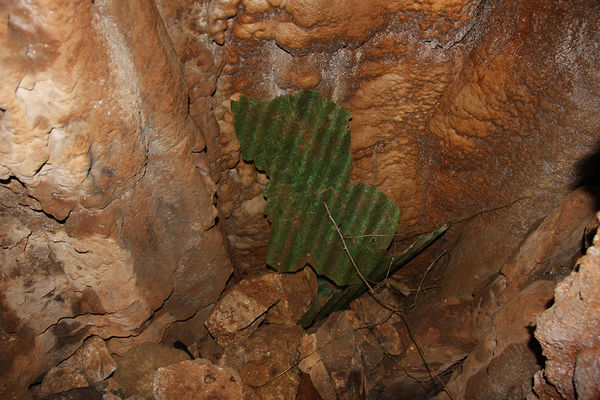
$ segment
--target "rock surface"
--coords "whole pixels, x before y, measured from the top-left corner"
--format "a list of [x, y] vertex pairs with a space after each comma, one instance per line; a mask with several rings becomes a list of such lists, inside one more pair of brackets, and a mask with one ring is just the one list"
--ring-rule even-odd
[[218, 298], [232, 270], [219, 229], [214, 227], [217, 211], [213, 205], [214, 181], [200, 168], [206, 164], [205, 140], [188, 111], [188, 91], [181, 66], [156, 7], [151, 0], [127, 2], [104, 0], [43, 2], [2, 1], [0, 8], [0, 62], [3, 79], [0, 91], [0, 217], [3, 228], [0, 258], [0, 317], [3, 329], [0, 333], [0, 398], [18, 397], [37, 377], [74, 353], [89, 335], [108, 339], [109, 351], [122, 354], [137, 343], [160, 340], [165, 329], [175, 321], [186, 320]]
[[300, 381], [298, 368], [288, 368], [297, 361], [298, 353], [298, 346], [303, 333], [302, 329], [296, 325], [286, 325], [262, 324], [258, 330], [247, 339], [239, 343], [232, 344], [224, 348], [224, 354], [218, 362], [219, 365], [230, 367], [238, 371], [242, 380], [244, 397], [245, 400], [279, 399], [293, 399], [297, 391]]
[[153, 381], [155, 372], [161, 367], [189, 360], [189, 356], [184, 352], [168, 346], [153, 344], [144, 344], [130, 349], [118, 361], [118, 367], [113, 376], [120, 386], [125, 397], [137, 395], [147, 399], [153, 400]]
[[185, 361], [165, 367], [159, 368], [154, 375], [153, 392], [155, 400], [240, 400], [244, 398], [242, 390], [241, 379], [237, 372], [230, 368], [224, 368], [214, 365], [207, 360], [201, 359], [190, 361]]
[[266, 317], [267, 322], [277, 324], [295, 324], [308, 309], [316, 294], [317, 288], [316, 277], [311, 268], [306, 268], [296, 273], [287, 274], [270, 273], [257, 278], [245, 279], [239, 282], [223, 295], [206, 321], [206, 326], [211, 334], [221, 346], [241, 342], [255, 332]]
[[87, 388], [89, 384], [88, 380], [82, 372], [70, 367], [62, 366], [64, 367], [54, 367], [46, 374], [42, 382], [39, 394], [42, 398], [79, 388]]
[[588, 248], [585, 256], [578, 260], [576, 269], [556, 287], [554, 305], [538, 318], [535, 336], [541, 345], [546, 361], [542, 379], [536, 383], [535, 391], [545, 400], [546, 385], [555, 388], [563, 399], [592, 399], [600, 397], [600, 336], [600, 293], [598, 289], [600, 282], [600, 234], [596, 234], [592, 247]]
[[[575, 191], [565, 198], [560, 206], [536, 226], [495, 275], [477, 277], [482, 281], [472, 292], [473, 298], [469, 316], [473, 329], [472, 334], [477, 343], [462, 363], [460, 370], [455, 371], [447, 385], [452, 394], [459, 398], [489, 399], [524, 398], [530, 391], [534, 373], [543, 367], [542, 355], [532, 333], [538, 317], [546, 310], [553, 298], [555, 284], [568, 274], [581, 248], [581, 239], [584, 235], [586, 227], [594, 217], [595, 197], [585, 189]], [[463, 288], [473, 286], [466, 279], [456, 290], [460, 299]], [[450, 286], [443, 295], [448, 299], [454, 291]], [[443, 391], [435, 399], [450, 399]]]
[[108, 351], [104, 341], [100, 338], [95, 336], [86, 340], [80, 349], [70, 357], [59, 365], [69, 367], [82, 371], [90, 383], [96, 383], [104, 380], [110, 376], [117, 368], [117, 364]]
[[227, 53], [212, 105], [220, 129], [215, 140], [224, 153], [212, 169], [221, 171], [218, 186], [224, 224], [239, 274], [256, 272], [264, 263], [267, 227], [262, 211], [252, 203], [263, 189], [260, 177], [242, 162], [232, 128], [227, 102], [239, 94], [267, 99], [308, 87], [350, 109], [355, 180], [375, 186], [392, 198], [402, 211], [401, 230], [465, 216], [485, 208], [500, 206], [528, 196], [514, 205], [508, 217], [495, 219], [500, 228], [522, 237], [530, 225], [555, 207], [562, 196], [576, 186], [593, 178], [593, 162], [577, 162], [593, 154], [597, 146], [600, 117], [597, 93], [600, 79], [594, 72], [600, 64], [597, 50], [600, 7], [593, 0], [571, 0], [561, 4], [538, 0], [523, 7], [517, 0], [490, 1], [388, 2], [329, 2], [300, 0], [287, 2], [249, 1], [226, 1], [226, 10], [213, 13], [219, 43]]
[[366, 337], [367, 330], [365, 324], [351, 311], [333, 313], [327, 320], [314, 334], [304, 336], [301, 343], [300, 354], [304, 358], [298, 366], [303, 372], [309, 374], [316, 390], [324, 400], [368, 398], [377, 398], [383, 387], [383, 351]]
[[110, 399], [104, 399], [102, 395], [95, 390], [89, 387], [87, 388], [82, 388], [74, 389], [64, 392], [56, 394], [46, 397], [41, 400], [112, 400]]
[[[571, 269], [589, 210], [597, 207], [598, 194], [568, 193], [582, 185], [598, 186], [598, 134], [600, 126], [600, 5], [594, 0], [543, 1], [491, 0], [385, 1], [258, 0], [0, 1], [0, 139], [0, 373], [0, 398], [31, 399], [28, 386], [53, 367], [72, 356], [90, 336], [105, 339], [110, 353], [121, 355], [138, 343], [180, 340], [189, 344], [207, 334], [202, 325], [223, 290], [235, 264], [236, 281], [263, 272], [270, 227], [264, 217], [264, 188], [269, 178], [241, 158], [228, 102], [241, 94], [266, 99], [300, 89], [313, 89], [352, 111], [353, 179], [377, 186], [402, 209], [401, 231], [493, 210], [462, 222], [397, 276], [409, 290], [421, 289], [418, 296], [400, 297], [387, 287], [381, 295], [398, 305], [414, 306], [407, 319], [417, 338], [429, 351], [432, 368], [458, 396], [517, 398], [530, 390], [525, 383], [540, 363], [525, 339], [553, 288]], [[256, 302], [244, 343], [229, 339], [222, 361], [239, 370], [245, 393], [252, 398], [293, 398], [300, 381], [297, 369], [265, 387], [258, 384], [295, 362], [302, 333], [291, 325], [310, 297], [284, 304], [296, 291], [280, 292], [271, 286], [262, 302]], [[351, 392], [361, 389], [384, 398], [420, 398], [440, 390], [437, 379], [429, 377], [403, 323], [396, 317], [374, 327], [368, 338], [394, 357], [368, 361], [342, 351], [339, 356], [351, 364], [315, 364], [310, 380], [331, 398], [346, 378]], [[541, 398], [572, 395], [597, 396], [597, 388], [585, 384], [597, 380], [596, 348], [576, 341], [569, 354], [566, 343], [542, 345], [549, 355], [569, 357], [568, 369], [551, 364], [534, 375], [535, 393]], [[363, 298], [352, 306], [356, 317], [365, 323], [380, 321], [382, 311]], [[570, 341], [559, 329], [564, 321], [555, 317], [538, 334]], [[386, 377], [372, 376], [371, 386], [356, 382], [355, 375], [384, 369]], [[351, 322], [337, 315], [325, 324], [332, 331]], [[559, 308], [570, 307], [572, 293], [561, 285], [565, 297]], [[88, 380], [105, 375], [110, 368], [100, 366]], [[391, 251], [400, 251], [405, 243], [398, 239]], [[68, 395], [83, 396], [83, 387]], [[560, 206], [560, 211], [536, 224]]]

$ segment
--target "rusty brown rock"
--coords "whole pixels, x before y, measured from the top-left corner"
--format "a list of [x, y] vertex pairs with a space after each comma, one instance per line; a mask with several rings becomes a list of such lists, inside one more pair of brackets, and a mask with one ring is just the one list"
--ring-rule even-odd
[[365, 398], [377, 398], [383, 387], [383, 353], [372, 340], [368, 338], [364, 323], [351, 311], [333, 313], [315, 333], [303, 337], [300, 352], [303, 359], [299, 366], [302, 371], [309, 374], [316, 389], [324, 400], [335, 399], [351, 399], [360, 398], [364, 394]]
[[104, 341], [100, 337], [94, 336], [85, 341], [81, 348], [68, 359], [61, 363], [60, 366], [70, 367], [81, 371], [90, 383], [94, 383], [102, 381], [109, 377], [113, 373], [117, 367], [115, 360], [111, 356]]
[[205, 323], [208, 330], [221, 346], [241, 341], [252, 334], [265, 317], [267, 310], [280, 300], [278, 294], [273, 284], [273, 274], [268, 276], [241, 281], [237, 284], [221, 298], [208, 318]]
[[[535, 323], [536, 318], [546, 309], [548, 303], [552, 298], [554, 285], [549, 281], [540, 280], [532, 283], [517, 294], [494, 315], [490, 325], [489, 332], [480, 338], [477, 345], [462, 364], [461, 372], [454, 375], [447, 385], [454, 398], [493, 399], [506, 399], [510, 394], [514, 398], [524, 397], [522, 391], [522, 385], [531, 380], [534, 374], [540, 367], [536, 353], [529, 345], [532, 339], [531, 334], [531, 328]], [[446, 399], [450, 398], [444, 391], [434, 398], [439, 399]]]
[[211, 400], [215, 399], [226, 400], [240, 400], [244, 398], [242, 390], [241, 378], [237, 372], [231, 368], [215, 366], [205, 359], [198, 359], [191, 361], [185, 361], [165, 367], [159, 368], [154, 375], [153, 392], [155, 400]]
[[[600, 330], [600, 294], [598, 290], [600, 283], [600, 235], [596, 234], [593, 246], [587, 249], [586, 255], [577, 261], [577, 269], [556, 286], [554, 305], [539, 317], [535, 335], [541, 344], [546, 361], [543, 375], [547, 383], [555, 387], [563, 399], [596, 399], [600, 393], [599, 381], [600, 369], [598, 362], [600, 355], [600, 340], [597, 335]], [[542, 391], [543, 383], [539, 382], [535, 389]]]
[[317, 292], [317, 282], [315, 274], [311, 267], [307, 267], [295, 273], [278, 274], [275, 281], [279, 296], [279, 300], [268, 312], [265, 320], [267, 323], [280, 324], [296, 324], [308, 309], [315, 297]]
[[85, 375], [79, 370], [64, 366], [66, 367], [54, 367], [46, 374], [42, 382], [39, 395], [44, 398], [56, 394], [69, 391], [70, 390], [78, 388], [88, 388], [89, 383]]
[[304, 331], [299, 326], [295, 325], [262, 324], [254, 334], [242, 342], [225, 347], [223, 356], [219, 361], [219, 365], [230, 367], [238, 371], [242, 380], [245, 400], [279, 399], [293, 399], [298, 389], [300, 380], [298, 370], [293, 368], [283, 375], [280, 374], [297, 361], [298, 354], [297, 349]]
[[[295, 1], [291, 2], [241, 1], [241, 7], [223, 18], [231, 18], [224, 37], [231, 55], [225, 62], [226, 73], [220, 78], [215, 98], [225, 101], [240, 93], [267, 99], [309, 86], [351, 110], [352, 149], [354, 162], [353, 179], [376, 186], [393, 199], [402, 211], [401, 230], [468, 215], [485, 208], [502, 205], [527, 196], [533, 197], [517, 203], [508, 217], [498, 216], [499, 229], [511, 235], [509, 248], [521, 239], [531, 224], [552, 209], [563, 195], [591, 175], [577, 161], [594, 152], [600, 120], [597, 94], [598, 78], [593, 72], [599, 64], [597, 53], [586, 51], [596, 46], [595, 32], [600, 18], [598, 5], [590, 0], [571, 0], [563, 6], [538, 0], [523, 8], [517, 0], [497, 2], [446, 1], [433, 3], [379, 2], [358, 5], [351, 2]], [[258, 270], [264, 262], [264, 248], [267, 238], [254, 237], [232, 253], [250, 255], [252, 246], [260, 255], [239, 269]], [[228, 187], [219, 198], [247, 200], [241, 193]], [[227, 233], [244, 237], [244, 226], [232, 223]], [[253, 227], [263, 226], [262, 215], [255, 215]], [[215, 117], [226, 122], [225, 112], [218, 111]], [[229, 128], [218, 135], [229, 136]]]
[[[473, 325], [473, 337], [480, 339], [462, 365], [461, 373], [456, 373], [447, 385], [455, 396], [470, 398], [519, 398], [531, 391], [531, 378], [542, 366], [540, 362], [541, 355], [536, 350], [531, 332], [539, 315], [546, 309], [553, 296], [554, 284], [570, 272], [570, 268], [581, 247], [581, 238], [594, 215], [595, 198], [592, 192], [580, 189], [566, 196], [561, 204], [532, 230], [499, 270], [497, 274], [479, 277], [481, 284], [472, 291], [474, 304], [470, 311]], [[475, 283], [472, 277], [463, 281], [458, 293]], [[449, 398], [443, 393], [435, 397], [441, 399]], [[450, 288], [445, 291], [448, 297], [454, 290]]]
[[295, 324], [308, 309], [317, 291], [316, 277], [311, 268], [306, 268], [296, 273], [290, 274], [272, 273], [256, 278], [242, 280], [230, 289], [219, 301], [205, 323], [207, 328], [221, 346], [242, 341], [253, 333], [264, 319], [267, 323], [280, 324]]
[[128, 397], [134, 395], [138, 395], [146, 399], [153, 399], [153, 384], [154, 374], [159, 368], [184, 361], [189, 360], [189, 356], [184, 352], [169, 346], [148, 343], [131, 348], [117, 362], [118, 366], [114, 374], [114, 378], [118, 383], [124, 395]]

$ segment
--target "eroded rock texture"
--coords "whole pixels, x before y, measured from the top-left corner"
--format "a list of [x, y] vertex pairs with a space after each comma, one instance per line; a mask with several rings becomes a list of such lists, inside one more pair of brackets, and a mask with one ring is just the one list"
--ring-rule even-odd
[[207, 164], [204, 137], [189, 114], [187, 88], [180, 64], [154, 2], [141, 0], [129, 2], [111, 1], [0, 2], [0, 51], [2, 78], [0, 93], [0, 173], [1, 267], [0, 296], [1, 340], [0, 392], [3, 398], [24, 398], [20, 392], [51, 367], [70, 356], [91, 334], [108, 340], [109, 351], [121, 354], [137, 342], [160, 342], [164, 330], [175, 321], [188, 319], [219, 296], [232, 270], [219, 231], [214, 227], [217, 211], [213, 205], [214, 183], [202, 166]]
[[557, 286], [554, 305], [540, 316], [535, 334], [540, 343], [547, 361], [543, 373], [536, 385], [535, 391], [541, 399], [552, 398], [544, 395], [553, 389], [557, 390], [563, 399], [592, 399], [600, 397], [600, 336], [600, 293], [597, 288], [600, 283], [600, 234], [596, 234], [592, 247], [588, 248], [585, 256], [577, 261], [577, 269]]
[[573, 186], [589, 180], [589, 165], [577, 165], [577, 161], [593, 153], [598, 141], [599, 112], [598, 41], [599, 8], [597, 2], [576, 0], [563, 2], [473, 1], [406, 2], [402, 1], [242, 1], [212, 1], [208, 7], [209, 32], [222, 47], [222, 67], [212, 105], [220, 129], [215, 140], [222, 150], [220, 159], [212, 161], [228, 241], [241, 274], [262, 269], [267, 231], [260, 192], [265, 179], [241, 160], [228, 109], [228, 100], [240, 93], [265, 99], [304, 88], [314, 89], [351, 110], [352, 147], [354, 162], [353, 179], [376, 186], [393, 199], [401, 209], [403, 229], [459, 217], [526, 197], [511, 210], [510, 216], [493, 221], [522, 239], [532, 222], [546, 215]]
[[[595, 0], [445, 0], [416, 2], [401, 0], [168, 0], [24, 1], [0, 0], [0, 227], [0, 398], [28, 398], [27, 386], [64, 360], [78, 361], [77, 349], [91, 336], [106, 361], [82, 374], [87, 367], [77, 363], [54, 370], [70, 372], [48, 393], [70, 388], [73, 396], [84, 396], [93, 380], [103, 379], [113, 367], [104, 345], [115, 358], [139, 343], [181, 340], [189, 344], [206, 336], [205, 320], [215, 315], [208, 325], [227, 347], [202, 349], [217, 364], [238, 370], [245, 398], [293, 398], [301, 381], [309, 379], [322, 398], [349, 396], [416, 399], [436, 395], [445, 398], [440, 378], [456, 398], [521, 398], [525, 396], [597, 396], [597, 388], [584, 384], [597, 378], [596, 345], [573, 340], [577, 346], [551, 344], [565, 322], [554, 315], [575, 298], [569, 288], [582, 284], [577, 274], [559, 287], [556, 308], [543, 316], [538, 336], [549, 359], [568, 357], [566, 370], [549, 361], [544, 373], [531, 331], [554, 295], [554, 285], [570, 272], [599, 197], [593, 190], [571, 190], [582, 185], [596, 186], [600, 133], [600, 5]], [[409, 297], [402, 297], [390, 286], [380, 291], [385, 302], [408, 309], [406, 322], [365, 296], [352, 305], [352, 311], [333, 315], [317, 330], [307, 334], [293, 324], [309, 300], [295, 294], [293, 283], [262, 276], [233, 285], [228, 295], [248, 300], [256, 282], [267, 284], [254, 316], [227, 312], [227, 295], [215, 306], [234, 265], [237, 279], [263, 272], [269, 234], [263, 190], [269, 178], [242, 159], [228, 102], [241, 94], [266, 99], [301, 89], [312, 89], [352, 111], [353, 180], [377, 186], [402, 209], [401, 230], [435, 225], [441, 221], [468, 216], [425, 254], [394, 277]], [[343, 349], [320, 348], [302, 374], [296, 367], [268, 385], [264, 385], [291, 364], [343, 332]], [[227, 316], [234, 316], [249, 338], [228, 341]], [[429, 369], [411, 335], [425, 351]], [[399, 251], [407, 244], [399, 240], [391, 251]], [[314, 281], [301, 283], [313, 294]]]

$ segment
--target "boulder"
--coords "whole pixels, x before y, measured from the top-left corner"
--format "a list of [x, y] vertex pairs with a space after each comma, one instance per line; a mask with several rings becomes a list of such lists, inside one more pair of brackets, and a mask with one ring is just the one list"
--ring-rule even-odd
[[241, 378], [237, 372], [231, 368], [217, 366], [204, 359], [196, 359], [192, 361], [185, 361], [165, 367], [159, 368], [154, 375], [153, 388], [154, 400], [240, 400], [244, 398], [242, 390]]
[[114, 374], [114, 378], [120, 386], [123, 394], [127, 397], [136, 395], [149, 400], [153, 400], [153, 391], [152, 393], [154, 375], [158, 368], [178, 363], [182, 361], [189, 360], [189, 356], [184, 352], [169, 346], [154, 344], [144, 344], [132, 348], [126, 352], [124, 356], [119, 359], [117, 363], [117, 369]]
[[109, 377], [117, 369], [117, 364], [108, 351], [105, 342], [99, 337], [95, 336], [86, 340], [80, 349], [76, 352], [71, 357], [59, 365], [77, 369], [85, 375], [90, 383], [94, 383], [102, 381]]

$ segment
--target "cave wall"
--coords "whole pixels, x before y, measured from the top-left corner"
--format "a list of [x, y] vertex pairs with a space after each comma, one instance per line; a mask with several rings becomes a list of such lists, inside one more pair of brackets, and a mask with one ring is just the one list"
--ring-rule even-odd
[[210, 159], [220, 202], [220, 210], [235, 264], [242, 274], [262, 270], [268, 229], [261, 211], [264, 203], [259, 195], [266, 179], [241, 160], [227, 101], [239, 94], [267, 98], [301, 89], [316, 90], [352, 111], [353, 180], [374, 185], [393, 199], [401, 211], [401, 231], [473, 214], [479, 210], [501, 206], [520, 199], [507, 213], [497, 212], [498, 234], [514, 236], [511, 246], [520, 241], [533, 222], [548, 214], [571, 189], [585, 182], [590, 172], [576, 162], [598, 150], [599, 103], [598, 6], [594, 1], [521, 2], [516, 0], [411, 2], [399, 1], [358, 2], [348, 1], [227, 1], [206, 2], [208, 32], [223, 47], [219, 48], [221, 72], [216, 83], [212, 106], [220, 131], [213, 130], [222, 153]]
[[179, 61], [154, 2], [144, 1], [41, 1], [25, 2], [1, 1], [0, 6], [0, 64], [2, 69], [0, 134], [2, 142], [0, 153], [0, 217], [2, 221], [0, 301], [1, 341], [0, 393], [11, 393], [27, 387], [48, 369], [72, 354], [87, 336], [96, 335], [106, 339], [111, 352], [121, 354], [136, 343], [160, 341], [166, 328], [176, 321], [189, 319], [218, 298], [232, 270], [219, 230], [215, 229], [214, 182], [202, 167], [206, 162], [204, 137], [189, 114], [187, 89]]
[[[18, 397], [48, 369], [71, 355], [89, 335], [104, 338], [113, 354], [122, 354], [133, 345], [182, 337], [191, 342], [207, 332], [202, 324], [235, 267], [238, 278], [263, 271], [269, 232], [262, 193], [268, 178], [241, 158], [228, 101], [241, 94], [265, 99], [302, 89], [314, 89], [352, 111], [353, 179], [376, 186], [401, 207], [401, 230], [428, 226], [497, 206], [510, 205], [459, 224], [402, 274], [419, 276], [441, 250], [446, 253], [442, 270], [431, 270], [442, 289], [412, 313], [410, 322], [419, 338], [433, 349], [435, 373], [454, 374], [450, 384], [455, 393], [502, 397], [521, 376], [493, 389], [486, 370], [519, 361], [525, 376], [540, 368], [533, 352], [527, 349], [531, 326], [553, 296], [555, 267], [571, 267], [579, 245], [577, 241], [598, 202], [594, 192], [570, 192], [580, 185], [597, 185], [597, 156], [600, 144], [600, 6], [593, 0], [544, 1], [482, 0], [399, 1], [239, 0], [29, 1], [0, 0], [0, 53], [3, 84], [0, 88], [0, 216], [2, 222], [0, 300], [0, 391]], [[385, 396], [395, 397], [394, 390], [415, 384], [390, 363]], [[426, 374], [416, 352], [397, 345], [404, 361]], [[405, 337], [400, 320], [380, 327]], [[467, 357], [465, 374], [455, 372], [456, 364]], [[367, 323], [359, 302], [352, 307]], [[511, 331], [519, 311], [519, 330]], [[548, 215], [546, 226], [535, 223]]]

